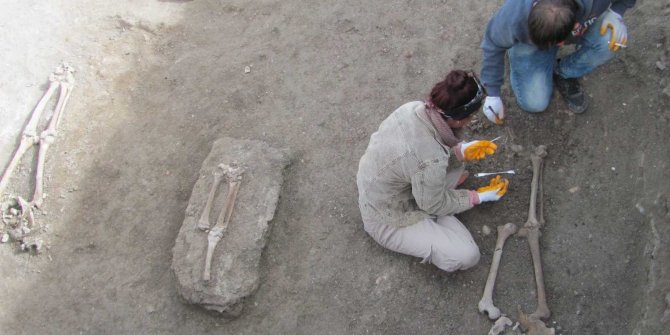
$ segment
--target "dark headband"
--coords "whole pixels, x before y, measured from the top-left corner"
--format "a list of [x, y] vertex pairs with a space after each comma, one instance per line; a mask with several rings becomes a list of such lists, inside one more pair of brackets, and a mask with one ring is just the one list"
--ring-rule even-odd
[[477, 93], [473, 99], [467, 103], [461, 106], [456, 107], [446, 111], [442, 114], [446, 119], [459, 120], [465, 119], [474, 113], [480, 108], [482, 104], [482, 100], [486, 97], [486, 91], [477, 78], [474, 74], [470, 73], [469, 72], [469, 76], [473, 78], [478, 87]]

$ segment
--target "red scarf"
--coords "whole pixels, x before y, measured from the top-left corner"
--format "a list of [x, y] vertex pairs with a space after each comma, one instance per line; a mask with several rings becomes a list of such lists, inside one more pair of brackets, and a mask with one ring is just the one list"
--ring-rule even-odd
[[[426, 112], [431, 122], [436, 129], [441, 138], [446, 145], [451, 148], [455, 146], [462, 141], [459, 137], [460, 133], [461, 133], [460, 129], [453, 129], [449, 127], [446, 121], [442, 115], [442, 111], [438, 107], [434, 105], [430, 99], [427, 99], [425, 103], [426, 108]], [[458, 134], [454, 133], [457, 132]]]

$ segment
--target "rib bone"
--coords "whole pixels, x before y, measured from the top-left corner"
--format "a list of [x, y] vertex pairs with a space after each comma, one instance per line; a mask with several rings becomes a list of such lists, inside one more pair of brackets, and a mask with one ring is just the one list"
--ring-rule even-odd
[[240, 167], [229, 166], [225, 164], [221, 164], [229, 184], [228, 191], [224, 200], [222, 209], [218, 218], [215, 226], [211, 228], [208, 234], [208, 244], [205, 262], [205, 268], [203, 274], [203, 281], [210, 281], [210, 272], [213, 253], [218, 243], [221, 239], [226, 230], [231, 219], [238, 190], [240, 186], [242, 175], [244, 169]]
[[[546, 294], [544, 284], [540, 249], [539, 245], [540, 229], [541, 225], [536, 216], [536, 201], [538, 188], [542, 189], [541, 185], [542, 179], [542, 161], [546, 154], [546, 146], [538, 146], [531, 155], [531, 159], [533, 170], [533, 178], [531, 184], [531, 192], [528, 221], [525, 223], [523, 228], [519, 230], [519, 235], [526, 237], [530, 246], [534, 269], [537, 289], [537, 295], [538, 301], [536, 311], [528, 317], [538, 320], [547, 319], [551, 314], [546, 301]], [[544, 222], [543, 216], [540, 221]], [[542, 210], [542, 203], [540, 207]]]
[[33, 203], [37, 208], [41, 207], [43, 200], [43, 180], [46, 154], [50, 146], [54, 141], [57, 134], [57, 128], [70, 95], [74, 84], [73, 69], [64, 64], [59, 70], [58, 74], [61, 81], [59, 98], [48, 126], [40, 135], [38, 157], [35, 178], [35, 189], [31, 203]]
[[498, 234], [491, 267], [489, 273], [482, 297], [478, 304], [479, 311], [488, 315], [488, 317], [492, 320], [498, 319], [501, 314], [499, 309], [493, 303], [493, 291], [502, 254], [504, 244], [507, 238], [517, 232], [517, 228], [516, 225], [512, 223], [508, 223], [497, 227]]
[[56, 89], [59, 84], [55, 74], [49, 75], [49, 84], [48, 88], [32, 112], [31, 117], [22, 134], [21, 141], [17, 150], [5, 170], [0, 181], [0, 195], [3, 193], [16, 166], [20, 161], [23, 156], [30, 148], [38, 143], [40, 138], [37, 134], [37, 126], [46, 105], [51, 98]]
[[211, 211], [212, 203], [214, 199], [217, 190], [222, 180], [223, 175], [224, 171], [224, 165], [220, 163], [215, 169], [213, 173], [213, 180], [206, 204], [203, 210], [200, 218], [197, 225], [198, 229], [205, 231], [210, 229], [210, 223], [209, 219]]

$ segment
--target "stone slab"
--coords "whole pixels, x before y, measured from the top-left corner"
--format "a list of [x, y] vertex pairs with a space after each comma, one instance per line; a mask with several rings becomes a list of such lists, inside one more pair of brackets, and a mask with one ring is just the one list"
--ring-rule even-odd
[[[260, 279], [259, 266], [262, 252], [266, 243], [269, 230], [269, 223], [274, 215], [283, 181], [283, 171], [289, 162], [288, 151], [273, 148], [261, 141], [235, 139], [226, 137], [216, 140], [209, 155], [202, 164], [199, 177], [194, 186], [186, 211], [184, 220], [175, 242], [173, 253], [172, 269], [176, 278], [178, 294], [188, 303], [195, 304], [231, 317], [236, 317], [241, 313], [246, 298], [253, 294], [258, 287]], [[214, 251], [211, 268], [211, 279], [207, 282], [202, 279], [205, 263], [208, 233], [197, 228], [197, 223], [204, 208], [212, 183], [214, 170], [221, 163], [229, 164], [236, 163], [243, 166], [245, 170], [236, 199], [230, 224]], [[220, 185], [213, 203], [210, 218], [211, 225], [215, 224], [221, 210], [228, 187], [225, 178]]]

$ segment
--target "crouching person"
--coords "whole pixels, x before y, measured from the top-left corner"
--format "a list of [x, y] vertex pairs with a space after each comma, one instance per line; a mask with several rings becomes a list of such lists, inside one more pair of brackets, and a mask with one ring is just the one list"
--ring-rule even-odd
[[508, 188], [506, 182], [482, 192], [457, 188], [467, 177], [463, 162], [483, 158], [494, 153], [496, 149], [495, 143], [487, 141], [462, 142], [457, 135], [460, 129], [469, 123], [473, 113], [478, 111], [486, 94], [484, 89], [474, 74], [456, 70], [450, 72], [445, 79], [435, 85], [426, 101], [409, 102], [401, 106], [387, 117], [373, 135], [359, 165], [357, 180], [359, 203], [365, 230], [374, 240], [384, 247], [397, 252], [421, 258], [423, 263], [430, 263], [447, 272], [467, 269], [477, 264], [480, 257], [479, 250], [470, 232], [454, 215], [483, 202], [499, 200]]

